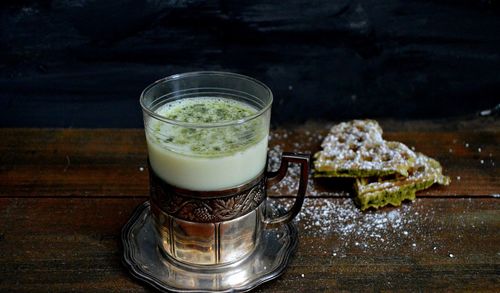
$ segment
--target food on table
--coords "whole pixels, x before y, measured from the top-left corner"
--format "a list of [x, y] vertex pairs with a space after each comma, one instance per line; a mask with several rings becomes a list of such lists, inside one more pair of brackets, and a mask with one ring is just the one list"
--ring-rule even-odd
[[390, 178], [379, 177], [361, 178], [357, 178], [355, 184], [356, 195], [355, 200], [362, 210], [372, 207], [377, 208], [390, 204], [394, 206], [399, 206], [405, 200], [414, 200], [416, 191], [425, 189], [436, 183], [444, 185], [448, 185], [450, 180], [449, 177], [443, 175], [441, 165], [435, 160], [420, 153], [417, 153], [417, 158], [414, 166], [409, 171], [409, 177], [395, 175]]
[[425, 189], [436, 183], [448, 186], [450, 178], [443, 175], [441, 165], [435, 160], [420, 153], [415, 153], [405, 145], [399, 142], [385, 141], [382, 137], [383, 130], [375, 120], [353, 120], [348, 122], [344, 122], [333, 126], [321, 145], [323, 149], [315, 154], [315, 177], [350, 177], [355, 178], [354, 188], [356, 192], [355, 202], [364, 210], [371, 207], [378, 208], [390, 204], [398, 207], [404, 200], [414, 200], [416, 191]]
[[316, 159], [314, 163], [316, 177], [359, 177], [382, 176], [397, 173], [406, 176], [408, 175], [408, 169], [413, 166], [416, 156], [408, 147], [401, 143], [397, 142], [387, 142], [382, 137], [382, 129], [376, 121], [372, 120], [353, 120], [348, 122], [344, 122], [336, 125], [331, 128], [330, 132], [321, 145], [323, 150], [315, 154]]

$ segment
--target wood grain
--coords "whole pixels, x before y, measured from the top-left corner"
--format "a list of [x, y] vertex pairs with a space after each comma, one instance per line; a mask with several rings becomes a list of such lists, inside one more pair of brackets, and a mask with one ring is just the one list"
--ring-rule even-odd
[[[425, 198], [406, 204], [401, 208], [388, 208], [376, 212], [360, 213], [348, 198], [307, 199], [303, 212], [297, 222], [300, 236], [299, 248], [285, 274], [280, 278], [260, 287], [259, 292], [288, 292], [291, 288], [298, 292], [352, 290], [374, 290], [423, 291], [448, 290], [498, 291], [500, 287], [498, 244], [500, 240], [500, 199]], [[132, 280], [120, 263], [121, 253], [119, 239], [120, 230], [134, 209], [144, 199], [124, 198], [1, 198], [0, 203], [0, 292], [65, 292], [69, 291], [88, 292], [147, 292], [150, 288]], [[281, 204], [290, 204], [290, 199], [282, 199]]]
[[[500, 258], [497, 245], [500, 241], [500, 200], [492, 195], [500, 192], [498, 168], [494, 165], [499, 153], [500, 140], [499, 129], [495, 124], [483, 127], [462, 127], [458, 124], [409, 123], [392, 122], [383, 124], [387, 139], [398, 140], [440, 160], [453, 182], [450, 186], [428, 189], [413, 203], [407, 202], [398, 208], [386, 208], [376, 211], [360, 212], [349, 197], [349, 183], [313, 181], [303, 209], [296, 220], [300, 237], [299, 247], [292, 262], [283, 276], [258, 288], [258, 292], [365, 291], [485, 291], [498, 292], [500, 288]], [[132, 278], [121, 264], [120, 230], [138, 204], [147, 199], [146, 147], [142, 130], [80, 129], [0, 129], [0, 292], [110, 292], [151, 292], [150, 288]], [[293, 127], [273, 129], [270, 143], [270, 151], [316, 151], [328, 129], [328, 124], [307, 124]], [[270, 190], [271, 195], [293, 196], [292, 188], [286, 184]], [[290, 197], [269, 199], [273, 204], [289, 207], [293, 201]]]
[[[148, 194], [145, 139], [142, 129], [115, 130], [104, 129], [0, 129], [0, 197], [146, 197]], [[500, 153], [500, 128], [482, 130], [428, 131], [421, 130], [391, 131], [384, 134], [387, 139], [401, 141], [421, 152], [438, 159], [442, 163], [444, 170], [453, 180], [449, 187], [434, 187], [418, 194], [422, 196], [489, 196], [500, 193], [499, 169], [496, 164]], [[319, 150], [322, 138], [327, 132], [327, 127], [312, 124], [298, 127], [279, 128], [272, 131], [270, 149], [290, 151], [314, 152]], [[309, 196], [346, 196], [350, 185], [333, 182], [315, 181], [309, 190]], [[282, 184], [279, 188], [270, 190], [270, 195], [293, 195], [288, 186]], [[396, 128], [392, 122], [387, 128]]]

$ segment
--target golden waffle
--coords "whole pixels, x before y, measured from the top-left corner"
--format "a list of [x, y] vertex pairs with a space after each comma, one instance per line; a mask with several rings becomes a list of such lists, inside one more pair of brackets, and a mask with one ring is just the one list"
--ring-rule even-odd
[[441, 166], [437, 161], [418, 152], [416, 157], [415, 166], [409, 170], [409, 177], [395, 176], [391, 179], [377, 178], [357, 178], [355, 184], [355, 189], [357, 194], [355, 200], [362, 210], [372, 207], [377, 208], [390, 204], [394, 206], [399, 206], [405, 200], [414, 200], [416, 191], [425, 189], [436, 183], [444, 185], [448, 185], [450, 181], [449, 177], [443, 175]]
[[382, 130], [378, 123], [373, 120], [353, 120], [348, 122], [344, 122], [333, 126], [321, 145], [323, 150], [315, 154], [316, 159], [314, 163], [316, 177], [360, 177], [383, 176], [397, 173], [408, 177], [408, 169], [412, 167], [416, 158], [415, 153], [402, 143], [396, 142], [386, 142], [382, 137]]

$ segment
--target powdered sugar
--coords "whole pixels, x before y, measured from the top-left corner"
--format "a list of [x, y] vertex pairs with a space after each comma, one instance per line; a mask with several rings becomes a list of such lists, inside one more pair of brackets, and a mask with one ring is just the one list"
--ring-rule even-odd
[[[279, 169], [281, 162], [281, 156], [283, 152], [304, 152], [304, 145], [318, 143], [323, 139], [323, 136], [319, 134], [306, 133], [305, 143], [293, 143], [291, 149], [284, 149], [282, 144], [276, 143], [269, 148], [268, 157], [268, 170], [275, 171]], [[292, 163], [289, 166], [287, 175], [277, 184], [270, 186], [268, 192], [270, 196], [283, 195], [287, 196], [296, 194], [298, 190], [301, 169], [299, 164]], [[329, 195], [330, 196], [348, 196], [347, 192], [324, 191], [320, 191], [315, 188], [312, 174], [311, 173], [308, 180], [307, 195], [312, 197]], [[272, 140], [277, 141], [288, 138], [290, 134], [286, 132], [272, 133], [270, 136]]]
[[[352, 245], [358, 246], [364, 249], [371, 249], [375, 246], [379, 249], [381, 248], [390, 249], [394, 248], [393, 237], [410, 236], [408, 231], [417, 224], [417, 220], [410, 215], [414, 212], [411, 204], [406, 204], [401, 207], [370, 212], [361, 212], [354, 204], [351, 198], [325, 199], [314, 199], [306, 198], [304, 205], [296, 220], [300, 225], [304, 233], [318, 237], [329, 237], [333, 235], [343, 240], [343, 248]], [[292, 201], [283, 202], [283, 200], [273, 200], [272, 203], [275, 207], [279, 207], [289, 210]]]
[[[464, 229], [476, 229], [482, 225], [477, 220], [469, 218], [467, 199], [456, 201], [464, 206], [463, 215], [455, 215], [453, 223], [441, 216], [440, 205], [432, 208], [426, 203], [428, 199], [411, 202], [405, 202], [401, 207], [389, 207], [378, 210], [360, 211], [351, 198], [347, 188], [339, 192], [332, 190], [330, 186], [326, 188], [310, 177], [308, 184], [307, 198], [301, 211], [294, 221], [298, 224], [301, 245], [320, 255], [329, 257], [341, 258], [353, 253], [382, 253], [386, 255], [391, 253], [395, 250], [407, 253], [420, 252], [438, 254], [448, 258], [450, 253], [444, 240], [436, 237], [442, 231], [449, 230], [454, 232], [458, 240], [464, 236], [459, 232]], [[270, 170], [278, 170], [281, 160], [282, 151], [302, 152], [319, 150], [322, 136], [316, 132], [285, 131], [281, 130], [271, 134], [268, 164]], [[279, 183], [271, 187], [268, 194], [272, 196], [278, 195], [288, 197], [272, 198], [268, 199], [272, 206], [279, 207], [289, 210], [294, 200], [289, 197], [296, 194], [298, 188], [300, 173], [300, 165], [291, 165], [288, 171], [288, 175]], [[461, 255], [461, 250], [454, 250], [452, 256]], [[482, 153], [488, 154], [487, 150]]]
[[323, 150], [316, 154], [315, 168], [319, 173], [327, 177], [337, 177], [341, 176], [356, 177], [354, 173], [360, 172], [363, 173], [381, 175], [399, 173], [407, 177], [407, 172], [411, 165], [409, 162], [416, 158], [414, 152], [402, 143], [385, 141], [382, 136], [382, 129], [376, 121], [372, 120], [353, 120], [335, 125], [331, 128], [329, 133], [321, 145]]

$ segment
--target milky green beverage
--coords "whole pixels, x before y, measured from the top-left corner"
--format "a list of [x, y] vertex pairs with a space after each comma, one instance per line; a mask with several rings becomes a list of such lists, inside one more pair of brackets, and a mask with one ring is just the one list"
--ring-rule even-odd
[[[205, 191], [225, 189], [241, 185], [254, 179], [264, 170], [266, 162], [268, 135], [268, 117], [256, 115], [258, 110], [250, 104], [232, 99], [220, 97], [196, 97], [176, 100], [160, 106], [156, 109], [155, 113], [174, 123], [167, 123], [153, 119], [147, 126], [146, 135], [151, 166], [157, 175], [171, 185], [190, 190]], [[246, 123], [233, 123], [239, 120]]]

